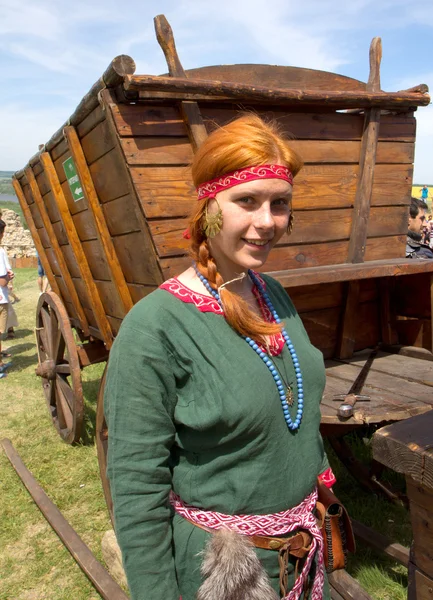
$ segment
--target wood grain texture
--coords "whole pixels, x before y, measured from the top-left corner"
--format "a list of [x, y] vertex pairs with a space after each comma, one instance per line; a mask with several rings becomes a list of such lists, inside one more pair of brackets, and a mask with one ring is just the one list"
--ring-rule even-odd
[[56, 175], [54, 165], [49, 154], [45, 152], [41, 154], [41, 160], [59, 209], [65, 230], [66, 230], [70, 246], [72, 250], [83, 282], [88, 296], [91, 300], [92, 309], [97, 322], [100, 335], [108, 348], [112, 346], [113, 335], [105, 314], [105, 310], [94, 282], [90, 268], [75, 226], [59, 181]]
[[[71, 274], [64, 259], [64, 257], [47, 212], [33, 173], [30, 167], [25, 169], [26, 178], [29, 184], [34, 201], [38, 208], [43, 224], [51, 243], [52, 248], [61, 271], [62, 276], [68, 291], [68, 297], [70, 297], [75, 313], [78, 317], [83, 331], [85, 335], [89, 334], [87, 318], [84, 313], [82, 305], [71, 277]], [[53, 193], [56, 194], [50, 175], [45, 167], [45, 163], [42, 162]]]
[[27, 224], [32, 235], [33, 240], [41, 262], [50, 285], [53, 291], [61, 298], [61, 293], [57, 283], [56, 279], [52, 270], [48, 255], [46, 253], [31, 213], [24, 195], [19, 181], [13, 177], [12, 182], [13, 186]]
[[[113, 287], [120, 300], [124, 308], [122, 318], [132, 308], [133, 302], [118, 258], [110, 235], [106, 223], [104, 213], [101, 207], [86, 160], [84, 150], [81, 146], [77, 133], [73, 127], [65, 127], [65, 134], [83, 189], [84, 193], [87, 198], [89, 209], [89, 217], [93, 224], [100, 245], [102, 249], [109, 273], [110, 279], [113, 283]], [[110, 138], [109, 150], [114, 146], [114, 142], [111, 138], [111, 133], [106, 125], [105, 133], [108, 140]], [[101, 126], [99, 124], [96, 129]]]
[[[373, 456], [377, 461], [394, 470], [410, 477], [417, 483], [429, 489], [433, 489], [433, 453], [432, 442], [433, 420], [433, 410], [425, 414], [417, 416], [400, 423], [396, 423], [381, 429], [375, 433], [372, 440]], [[413, 361], [418, 359], [407, 359]], [[417, 361], [426, 363], [428, 361]]]

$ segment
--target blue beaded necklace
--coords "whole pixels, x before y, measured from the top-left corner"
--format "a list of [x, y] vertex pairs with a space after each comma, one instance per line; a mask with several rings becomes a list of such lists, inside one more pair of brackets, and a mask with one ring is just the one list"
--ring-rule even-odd
[[[297, 407], [296, 419], [293, 421], [290, 414], [285, 388], [278, 372], [273, 362], [254, 340], [246, 336], [242, 336], [249, 345], [263, 361], [269, 370], [276, 384], [282, 406], [284, 418], [289, 429], [293, 431], [298, 429], [302, 420], [304, 395], [303, 392], [303, 379], [297, 355], [289, 336], [283, 327], [282, 334], [286, 345], [289, 351], [295, 370], [297, 385]], [[248, 269], [248, 274], [270, 311], [276, 323], [280, 324], [281, 320], [273, 306], [269, 296], [254, 273]], [[195, 263], [194, 268], [199, 279], [216, 300], [222, 309], [222, 304], [220, 296], [218, 292], [212, 288], [209, 282], [199, 271]]]

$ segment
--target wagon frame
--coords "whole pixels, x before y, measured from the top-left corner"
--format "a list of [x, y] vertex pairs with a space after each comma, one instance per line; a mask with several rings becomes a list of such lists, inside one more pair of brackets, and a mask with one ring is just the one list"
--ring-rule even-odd
[[[67, 121], [12, 179], [15, 190], [52, 290], [39, 298], [36, 329], [39, 363], [37, 370], [54, 425], [67, 444], [79, 441], [83, 418], [83, 400], [80, 369], [106, 359], [122, 320], [134, 304], [189, 264], [183, 232], [194, 194], [188, 163], [211, 129], [233, 118], [239, 110], [250, 110], [275, 118], [294, 135], [293, 145], [305, 158], [306, 166], [297, 179], [293, 202], [297, 226], [292, 237], [281, 240], [266, 268], [289, 291], [313, 341], [329, 360], [349, 361], [355, 352], [380, 344], [385, 349], [432, 361], [433, 262], [404, 259], [415, 135], [414, 109], [429, 104], [428, 87], [422, 84], [408, 90], [388, 93], [380, 89], [381, 40], [375, 37], [370, 48], [370, 74], [367, 84], [338, 74], [299, 68], [262, 65], [238, 65], [205, 67], [185, 71], [178, 58], [171, 29], [163, 15], [155, 18], [157, 37], [168, 62], [169, 76], [135, 75], [135, 61], [124, 55], [115, 58]], [[322, 432], [333, 439], [364, 423], [398, 420], [415, 413], [394, 412], [390, 403], [374, 418], [361, 414], [341, 423], [328, 402], [322, 411]], [[103, 376], [98, 395], [97, 422], [98, 456], [107, 504], [111, 511], [111, 499], [105, 472], [107, 434], [103, 413]], [[422, 294], [422, 306], [415, 306], [407, 292], [408, 286]], [[433, 407], [426, 401], [417, 407], [419, 413]], [[69, 186], [66, 166], [75, 165]], [[366, 485], [373, 485], [370, 475], [363, 475]]]

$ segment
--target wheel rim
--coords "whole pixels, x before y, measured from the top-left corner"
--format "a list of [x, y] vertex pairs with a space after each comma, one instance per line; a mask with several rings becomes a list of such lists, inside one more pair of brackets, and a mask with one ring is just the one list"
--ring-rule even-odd
[[108, 440], [108, 428], [104, 414], [104, 394], [107, 366], [106, 364], [100, 384], [98, 392], [96, 420], [96, 442], [101, 481], [106, 502], [112, 523], [114, 526], [113, 513], [113, 506], [109, 482], [106, 474], [107, 462]]
[[60, 298], [53, 292], [46, 292], [40, 296], [37, 308], [36, 323], [36, 334], [39, 363], [36, 374], [41, 377], [43, 390], [51, 418], [58, 432], [64, 441], [68, 443], [75, 443], [80, 439], [83, 419], [83, 395], [81, 379], [81, 370], [75, 341], [67, 312]]

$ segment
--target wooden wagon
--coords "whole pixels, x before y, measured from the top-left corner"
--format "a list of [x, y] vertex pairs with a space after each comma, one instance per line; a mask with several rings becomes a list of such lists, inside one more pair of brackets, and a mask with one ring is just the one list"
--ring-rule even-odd
[[[275, 119], [294, 137], [292, 145], [305, 158], [305, 166], [296, 179], [293, 202], [297, 222], [292, 236], [282, 238], [265, 268], [288, 289], [311, 338], [328, 360], [328, 382], [323, 405], [323, 431], [341, 454], [342, 435], [356, 426], [402, 419], [433, 407], [426, 389], [432, 381], [432, 283], [433, 261], [405, 259], [408, 208], [411, 194], [416, 123], [413, 111], [429, 103], [426, 85], [388, 94], [380, 89], [381, 41], [375, 37], [370, 48], [370, 75], [367, 83], [332, 73], [300, 68], [263, 65], [212, 66], [183, 71], [168, 24], [163, 16], [155, 18], [157, 36], [167, 59], [169, 76], [134, 75], [134, 61], [126, 56], [117, 57], [81, 102], [71, 117], [14, 177], [14, 186], [52, 289], [40, 297], [37, 313], [38, 370], [52, 419], [65, 442], [78, 441], [84, 413], [80, 372], [83, 367], [106, 359], [125, 314], [138, 301], [188, 265], [187, 242], [181, 237], [196, 196], [188, 166], [195, 150], [214, 127], [227, 122], [246, 109]], [[347, 392], [366, 356], [353, 353], [382, 344], [377, 360], [366, 384], [372, 401], [356, 407], [350, 419], [339, 419], [332, 395]], [[106, 429], [103, 418], [102, 379], [98, 402], [97, 439], [102, 476], [108, 503], [110, 499], [105, 474]], [[418, 365], [416, 378], [410, 382], [413, 361]]]

